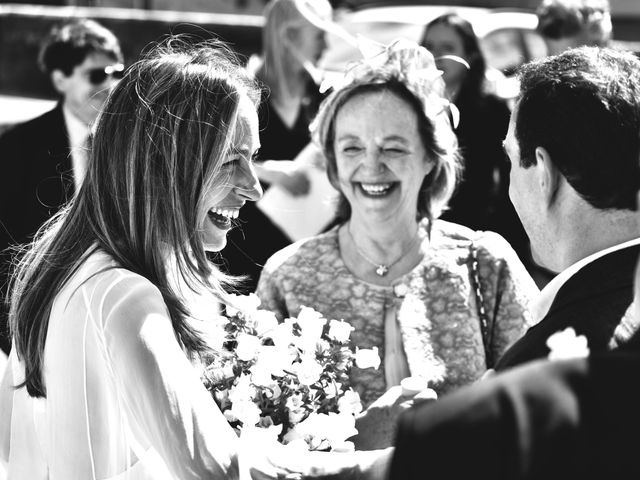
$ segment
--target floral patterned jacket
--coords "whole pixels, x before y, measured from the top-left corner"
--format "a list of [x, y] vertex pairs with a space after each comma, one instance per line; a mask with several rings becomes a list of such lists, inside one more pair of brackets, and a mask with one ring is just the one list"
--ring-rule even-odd
[[[496, 359], [533, 324], [527, 307], [539, 290], [510, 246], [500, 235], [490, 232], [475, 232], [462, 226], [442, 221], [435, 221], [430, 239], [425, 235], [423, 260], [412, 270], [398, 279], [392, 286], [379, 286], [363, 281], [352, 274], [343, 261], [339, 247], [337, 227], [326, 233], [297, 242], [274, 254], [265, 265], [256, 292], [262, 302], [262, 308], [274, 311], [280, 320], [297, 315], [302, 305], [312, 307], [330, 319], [343, 319], [355, 327], [351, 337], [352, 345], [362, 348], [377, 347], [383, 360], [385, 353], [385, 311], [392, 305], [396, 310], [402, 345], [411, 375], [425, 378], [440, 395], [477, 380], [487, 370], [487, 357]], [[353, 368], [350, 376], [353, 388], [360, 394], [366, 408], [391, 386], [385, 384], [384, 360], [379, 370]], [[483, 335], [473, 283], [471, 245], [475, 248], [483, 301], [488, 327]], [[485, 352], [485, 341], [491, 352]]]

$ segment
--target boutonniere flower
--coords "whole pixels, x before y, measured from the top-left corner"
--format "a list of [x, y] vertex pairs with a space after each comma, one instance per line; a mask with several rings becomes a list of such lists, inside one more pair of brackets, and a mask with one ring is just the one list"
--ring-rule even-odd
[[355, 362], [358, 368], [372, 368], [377, 369], [381, 362], [377, 347], [373, 347], [372, 349], [360, 349], [356, 347]]
[[548, 357], [551, 360], [557, 360], [577, 358], [583, 358], [589, 356], [589, 351], [587, 339], [584, 335], [577, 335], [573, 328], [569, 327], [561, 331], [555, 333], [548, 338], [546, 343], [550, 351]]

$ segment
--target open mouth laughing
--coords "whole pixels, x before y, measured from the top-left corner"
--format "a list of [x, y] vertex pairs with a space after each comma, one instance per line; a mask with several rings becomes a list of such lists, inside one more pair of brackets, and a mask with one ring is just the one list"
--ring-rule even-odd
[[389, 195], [397, 186], [399, 182], [372, 183], [368, 183], [356, 182], [356, 184], [359, 188], [362, 193], [366, 196], [374, 198], [383, 197]]
[[232, 220], [238, 219], [239, 213], [239, 208], [223, 208], [215, 207], [208, 211], [208, 216], [209, 218], [215, 226], [221, 229], [227, 229], [231, 228]]

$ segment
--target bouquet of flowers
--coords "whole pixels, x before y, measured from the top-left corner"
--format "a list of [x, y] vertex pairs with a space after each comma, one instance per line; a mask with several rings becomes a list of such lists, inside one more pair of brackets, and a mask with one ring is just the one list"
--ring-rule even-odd
[[356, 434], [355, 417], [362, 409], [358, 393], [347, 387], [349, 370], [354, 362], [361, 368], [378, 368], [380, 361], [376, 348], [350, 350], [349, 339], [353, 327], [344, 321], [328, 320], [311, 308], [303, 306], [297, 318], [289, 318], [280, 324], [273, 312], [259, 309], [260, 300], [254, 294], [235, 298], [238, 309], [227, 307], [227, 316], [222, 320], [225, 334], [221, 352], [206, 359], [203, 381], [230, 424], [238, 430], [244, 427], [258, 427], [267, 429], [283, 443], [300, 445], [310, 450], [350, 450], [354, 445], [346, 439]]

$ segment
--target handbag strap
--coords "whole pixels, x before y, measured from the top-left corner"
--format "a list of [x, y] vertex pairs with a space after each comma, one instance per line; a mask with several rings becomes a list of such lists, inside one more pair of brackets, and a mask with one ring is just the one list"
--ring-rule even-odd
[[470, 252], [470, 262], [469, 266], [471, 275], [470, 276], [473, 291], [474, 291], [476, 303], [485, 353], [487, 368], [493, 368], [493, 361], [491, 347], [489, 322], [488, 319], [484, 304], [484, 296], [482, 290], [480, 279], [478, 258], [477, 251], [473, 242], [471, 242], [469, 246]]

